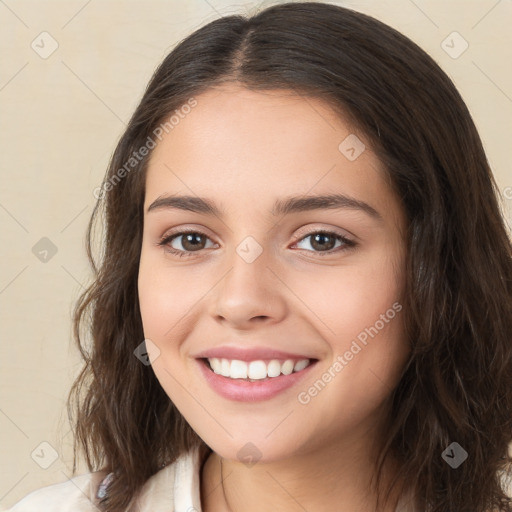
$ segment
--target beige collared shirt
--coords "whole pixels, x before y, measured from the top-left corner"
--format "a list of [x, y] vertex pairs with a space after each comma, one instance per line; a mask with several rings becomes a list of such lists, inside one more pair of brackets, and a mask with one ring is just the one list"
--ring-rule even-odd
[[[142, 512], [200, 512], [200, 460], [198, 451], [194, 450], [181, 456], [173, 463], [163, 468], [151, 477], [145, 484], [137, 501], [138, 509]], [[26, 496], [6, 512], [99, 512], [97, 495], [100, 484], [106, 475], [101, 472], [94, 472], [73, 477], [67, 481], [37, 489]]]

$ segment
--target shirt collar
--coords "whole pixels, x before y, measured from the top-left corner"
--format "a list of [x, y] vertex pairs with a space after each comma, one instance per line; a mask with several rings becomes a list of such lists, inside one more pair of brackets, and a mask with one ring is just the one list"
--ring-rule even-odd
[[175, 462], [174, 495], [174, 507], [175, 512], [201, 512], [200, 487], [200, 473], [202, 462], [199, 448], [193, 448], [188, 452], [180, 456]]

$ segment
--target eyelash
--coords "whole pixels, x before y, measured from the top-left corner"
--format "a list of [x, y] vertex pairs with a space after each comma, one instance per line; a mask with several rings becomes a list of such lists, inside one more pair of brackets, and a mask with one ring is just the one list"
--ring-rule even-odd
[[[317, 234], [320, 234], [332, 236], [336, 239], [344, 243], [345, 247], [340, 247], [326, 251], [312, 251], [308, 250], [307, 252], [313, 252], [321, 256], [329, 255], [338, 252], [347, 251], [356, 247], [358, 244], [355, 242], [338, 233], [324, 230], [317, 230], [309, 232], [300, 238], [295, 238], [295, 244], [307, 238]], [[189, 257], [193, 256], [195, 252], [201, 252], [199, 251], [192, 251], [188, 252], [168, 247], [168, 244], [175, 238], [189, 234], [198, 234], [210, 238], [206, 234], [199, 230], [189, 230], [187, 231], [181, 231], [173, 233], [170, 235], [164, 235], [157, 244], [165, 249], [165, 251], [174, 255], [181, 257]]]

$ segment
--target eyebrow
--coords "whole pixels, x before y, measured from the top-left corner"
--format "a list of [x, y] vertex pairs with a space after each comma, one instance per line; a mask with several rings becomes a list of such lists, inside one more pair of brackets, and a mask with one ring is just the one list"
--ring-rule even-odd
[[[272, 212], [273, 216], [310, 211], [328, 209], [347, 209], [363, 211], [375, 220], [382, 221], [383, 219], [379, 212], [367, 203], [348, 196], [343, 194], [330, 194], [328, 195], [300, 196], [292, 197], [276, 200]], [[168, 209], [178, 209], [220, 217], [224, 217], [224, 212], [219, 208], [210, 199], [201, 197], [184, 195], [164, 195], [156, 199], [147, 209], [147, 213], [157, 210]]]

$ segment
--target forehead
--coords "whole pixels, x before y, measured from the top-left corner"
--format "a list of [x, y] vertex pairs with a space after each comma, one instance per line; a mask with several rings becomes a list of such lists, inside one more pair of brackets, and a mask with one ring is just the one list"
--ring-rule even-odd
[[[224, 210], [252, 207], [270, 208], [277, 198], [297, 194], [343, 193], [367, 201], [399, 208], [386, 181], [382, 166], [363, 135], [359, 133], [320, 99], [298, 95], [292, 91], [254, 91], [235, 85], [223, 85], [195, 97], [196, 105], [164, 134], [151, 155], [147, 176], [145, 208], [161, 194], [183, 194], [214, 197], [225, 206]], [[356, 144], [357, 158], [347, 158], [345, 141]]]
[[[212, 150], [219, 147], [230, 150], [225, 159], [232, 161], [233, 156], [239, 153], [248, 156], [257, 150], [262, 156], [269, 155], [275, 161], [282, 153], [289, 161], [290, 155], [285, 152], [292, 149], [298, 158], [302, 158], [321, 141], [325, 140], [324, 147], [341, 136], [352, 133], [350, 126], [335, 113], [329, 105], [317, 98], [303, 96], [288, 90], [272, 90], [254, 91], [235, 84], [228, 84], [210, 89], [195, 98], [196, 105], [178, 120], [174, 115], [176, 123], [167, 132], [155, 150], [154, 155], [179, 147], [188, 150], [189, 156], [195, 156], [199, 144], [203, 151]], [[217, 159], [222, 158], [223, 154], [217, 153]], [[337, 151], [337, 143], [333, 148]]]

